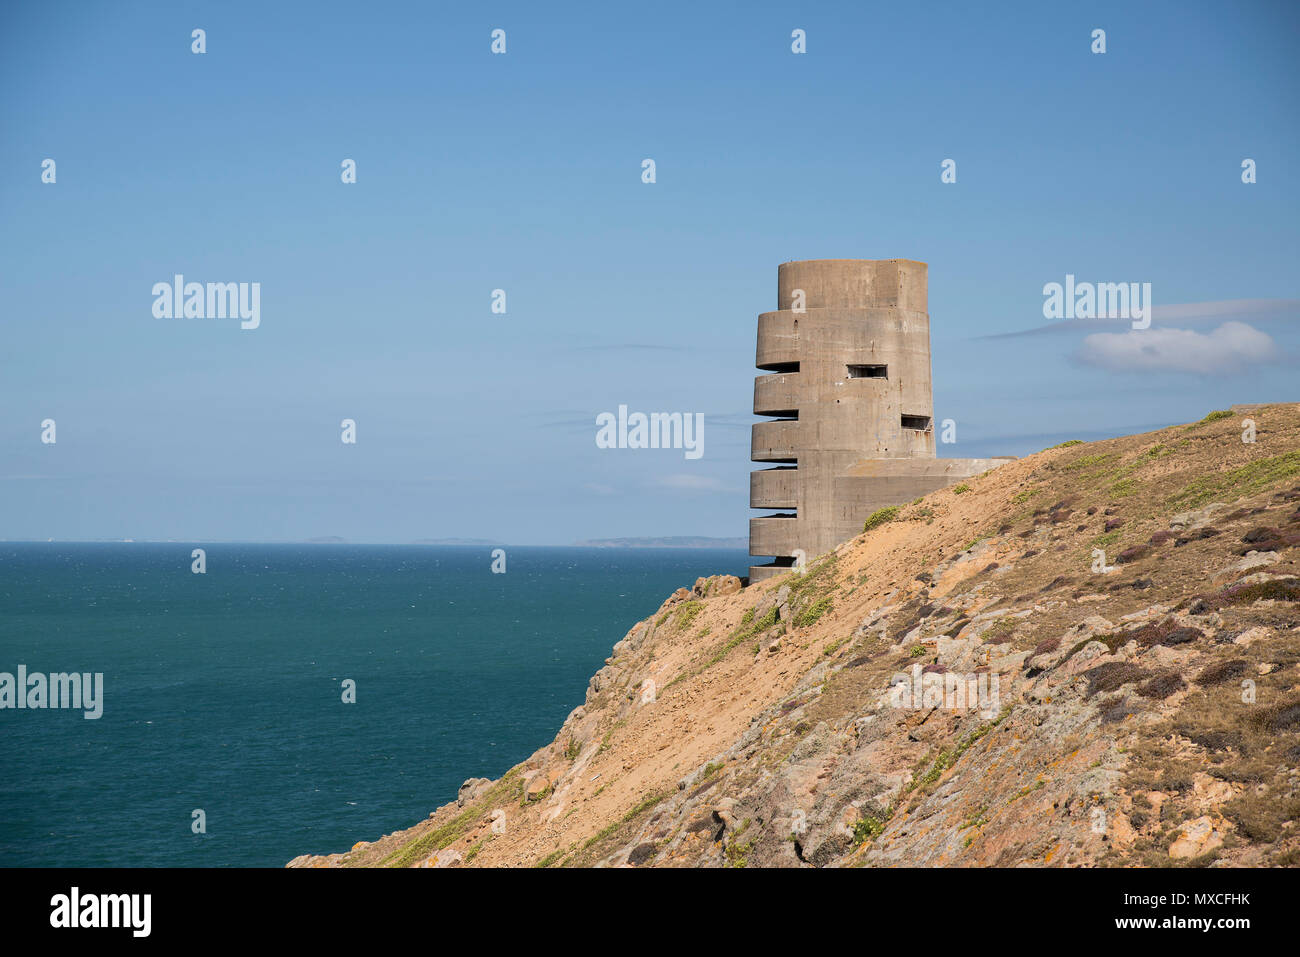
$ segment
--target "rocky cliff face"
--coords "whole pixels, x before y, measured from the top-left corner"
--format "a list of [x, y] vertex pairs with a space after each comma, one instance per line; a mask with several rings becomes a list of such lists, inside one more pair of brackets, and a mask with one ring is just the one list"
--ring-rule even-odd
[[1300, 864], [1300, 548], [1300, 407], [1268, 405], [1144, 435], [1050, 449], [872, 518], [865, 533], [796, 573], [745, 589], [734, 578], [707, 578], [679, 591], [620, 640], [553, 742], [496, 781], [468, 780], [456, 800], [413, 827], [334, 855], [296, 858], [290, 866], [533, 866], [1214, 865]]

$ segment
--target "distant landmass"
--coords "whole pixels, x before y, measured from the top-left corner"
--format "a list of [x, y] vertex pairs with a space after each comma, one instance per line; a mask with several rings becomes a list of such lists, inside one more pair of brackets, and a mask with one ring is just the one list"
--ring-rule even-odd
[[493, 546], [502, 544], [498, 541], [473, 538], [449, 538], [427, 539], [417, 539], [411, 544], [432, 545], [456, 545], [479, 546]]
[[721, 538], [690, 536], [671, 536], [667, 537], [636, 537], [586, 540], [574, 543], [578, 547], [612, 547], [629, 548], [646, 547], [671, 548], [748, 548], [749, 543], [747, 538]]

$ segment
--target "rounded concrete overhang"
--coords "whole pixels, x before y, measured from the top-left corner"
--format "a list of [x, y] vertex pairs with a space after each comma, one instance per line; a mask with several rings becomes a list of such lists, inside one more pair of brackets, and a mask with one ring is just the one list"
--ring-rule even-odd
[[752, 427], [751, 448], [751, 461], [795, 461], [800, 447], [799, 438], [799, 422], [795, 420], [775, 420], [771, 421], [754, 423]]
[[799, 548], [797, 540], [798, 526], [797, 520], [794, 515], [757, 517], [750, 519], [750, 555], [793, 557]]
[[757, 349], [755, 365], [761, 369], [777, 369], [799, 363], [798, 315], [788, 312], [770, 312], [760, 314], [758, 318]]
[[750, 508], [797, 508], [798, 469], [793, 468], [778, 468], [751, 472], [750, 485]]
[[794, 416], [799, 408], [798, 392], [799, 388], [799, 373], [779, 373], [770, 375], [756, 376], [754, 384], [753, 412], [760, 415]]

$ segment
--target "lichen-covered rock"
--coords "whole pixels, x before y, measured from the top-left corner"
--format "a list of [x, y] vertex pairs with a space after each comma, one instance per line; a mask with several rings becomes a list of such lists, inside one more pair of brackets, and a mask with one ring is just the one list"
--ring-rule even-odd
[[458, 807], [463, 807], [468, 803], [472, 803], [490, 787], [492, 782], [485, 778], [471, 778], [462, 783], [458, 790], [456, 803]]
[[1227, 828], [1223, 822], [1208, 815], [1204, 815], [1182, 825], [1177, 837], [1170, 845], [1169, 856], [1175, 859], [1185, 859], [1198, 857], [1223, 845]]

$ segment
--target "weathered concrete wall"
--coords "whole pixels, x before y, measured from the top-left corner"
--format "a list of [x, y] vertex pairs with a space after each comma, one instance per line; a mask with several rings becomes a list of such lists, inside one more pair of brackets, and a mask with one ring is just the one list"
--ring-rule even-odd
[[910, 502], [923, 495], [987, 471], [1013, 459], [1009, 457], [971, 459], [937, 458], [924, 462], [912, 460], [861, 460], [834, 482], [836, 543], [861, 535], [866, 518], [882, 507]]
[[[751, 473], [751, 507], [791, 510], [778, 515], [751, 519], [750, 555], [776, 556], [779, 565], [750, 567], [753, 581], [779, 573], [799, 551], [811, 559], [860, 532], [866, 516], [880, 506], [908, 500], [988, 468], [990, 460], [935, 460], [926, 264], [909, 260], [816, 260], [781, 264], [778, 271], [778, 310], [759, 315], [755, 365], [769, 373], [755, 378], [754, 413], [776, 417], [752, 426], [751, 459], [777, 467]], [[854, 473], [860, 463], [899, 462], [896, 471]]]

